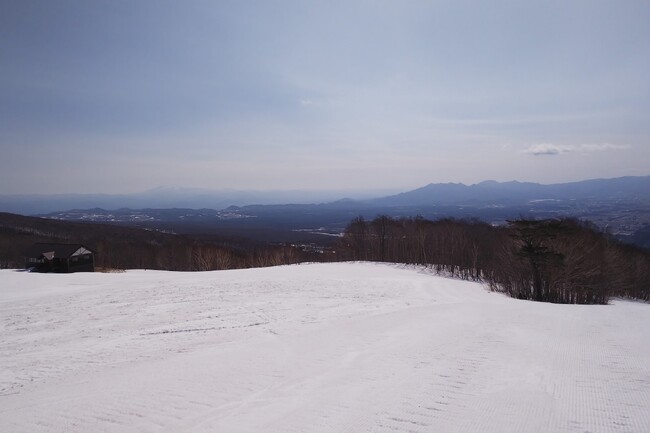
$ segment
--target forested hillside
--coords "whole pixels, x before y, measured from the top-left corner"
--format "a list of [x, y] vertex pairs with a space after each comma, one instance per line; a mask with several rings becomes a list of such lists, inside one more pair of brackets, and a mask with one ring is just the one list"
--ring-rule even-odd
[[313, 260], [312, 254], [292, 245], [274, 245], [259, 243], [245, 239], [229, 239], [208, 234], [196, 235], [179, 235], [150, 230], [105, 224], [89, 223], [77, 223], [30, 217], [0, 212], [0, 268], [22, 268], [24, 264], [24, 251], [35, 242], [81, 243], [95, 251], [95, 264], [97, 268], [118, 269], [152, 269], [186, 271], [194, 271], [267, 266]]
[[342, 259], [394, 262], [423, 265], [458, 278], [485, 282], [493, 290], [506, 293], [515, 298], [560, 303], [606, 304], [611, 296], [650, 300], [650, 251], [621, 243], [594, 229], [589, 223], [568, 219], [536, 220], [511, 220], [507, 227], [494, 227], [478, 221], [445, 219], [434, 221], [418, 218], [395, 219], [380, 215], [370, 222], [359, 217], [350, 223], [337, 250]]
[[503, 292], [515, 298], [559, 303], [604, 304], [613, 296], [650, 300], [650, 251], [614, 240], [587, 223], [572, 219], [532, 220], [514, 220], [504, 227], [495, 227], [476, 220], [444, 219], [433, 221], [422, 218], [393, 218], [382, 215], [368, 222], [359, 216], [350, 223], [333, 251], [313, 251], [289, 244], [268, 244], [240, 238], [223, 238], [208, 234], [179, 235], [144, 229], [103, 224], [75, 223], [0, 213], [0, 268], [23, 268], [23, 252], [34, 242], [82, 243], [95, 251], [95, 264], [100, 269], [154, 269], [184, 271], [196, 271], [271, 266], [309, 261], [376, 261], [423, 265], [441, 273], [467, 280], [482, 281], [495, 291]]

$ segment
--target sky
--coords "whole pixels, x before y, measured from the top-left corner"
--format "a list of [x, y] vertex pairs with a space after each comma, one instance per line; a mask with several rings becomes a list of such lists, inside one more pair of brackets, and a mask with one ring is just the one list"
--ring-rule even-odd
[[0, 194], [47, 193], [133, 193], [160, 186], [253, 190], [411, 189], [435, 182], [526, 181], [549, 183], [650, 174], [650, 1], [272, 1], [123, 1], [0, 0]]

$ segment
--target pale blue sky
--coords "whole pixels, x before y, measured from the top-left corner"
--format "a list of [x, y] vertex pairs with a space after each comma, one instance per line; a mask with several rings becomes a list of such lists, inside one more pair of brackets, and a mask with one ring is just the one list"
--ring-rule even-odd
[[413, 188], [432, 182], [477, 182], [487, 179], [532, 181], [546, 183], [650, 173], [650, 2], [646, 1], [334, 1], [12, 1], [0, 0], [0, 193], [136, 192], [161, 185], [222, 189], [347, 189]]

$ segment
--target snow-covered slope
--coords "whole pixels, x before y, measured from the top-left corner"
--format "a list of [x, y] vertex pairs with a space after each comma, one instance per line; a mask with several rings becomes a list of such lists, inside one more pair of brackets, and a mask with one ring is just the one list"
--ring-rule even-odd
[[650, 431], [650, 305], [619, 300], [608, 306], [568, 306], [519, 301], [485, 291], [481, 285], [436, 277], [411, 269], [375, 264], [316, 264], [259, 269], [195, 273], [139, 271], [111, 274], [44, 275], [0, 270], [0, 431], [545, 431]]

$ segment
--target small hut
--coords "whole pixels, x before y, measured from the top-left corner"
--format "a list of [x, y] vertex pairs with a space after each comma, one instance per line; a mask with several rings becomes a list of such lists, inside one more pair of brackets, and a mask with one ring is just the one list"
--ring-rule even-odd
[[36, 243], [29, 248], [25, 253], [26, 261], [26, 268], [41, 272], [58, 272], [62, 273], [77, 272], [94, 272], [94, 252], [86, 246], [79, 244], [47, 243]]

